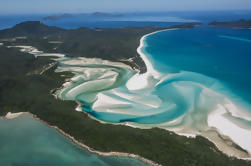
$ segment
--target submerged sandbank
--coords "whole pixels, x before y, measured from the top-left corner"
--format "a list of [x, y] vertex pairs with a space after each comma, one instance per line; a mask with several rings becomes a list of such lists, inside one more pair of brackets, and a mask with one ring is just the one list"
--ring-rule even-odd
[[[223, 86], [216, 80], [201, 74], [183, 71], [178, 73], [161, 73], [155, 70], [153, 65], [144, 52], [145, 43], [146, 37], [166, 30], [162, 30], [145, 35], [140, 39], [140, 45], [137, 50], [147, 67], [147, 72], [143, 74], [136, 73], [128, 68], [121, 73], [124, 68], [121, 66], [115, 70], [112, 64], [104, 66], [102, 60], [100, 62], [87, 60], [87, 66], [85, 61], [74, 60], [74, 59], [62, 61], [58, 71], [69, 71], [76, 74], [70, 81], [65, 84], [63, 89], [59, 93], [60, 98], [67, 100], [76, 100], [82, 103], [88, 103], [90, 108], [84, 108], [85, 104], [82, 108], [85, 112], [99, 116], [91, 116], [91, 117], [104, 123], [120, 124], [140, 128], [150, 128], [157, 127], [176, 132], [177, 134], [193, 138], [197, 135], [201, 135], [207, 138], [216, 144], [222, 151], [231, 156], [244, 157], [249, 157], [250, 155], [239, 149], [235, 149], [229, 142], [234, 142], [244, 149], [250, 152], [249, 146], [242, 146], [241, 140], [233, 138], [236, 132], [226, 134], [230, 139], [227, 143], [221, 138], [226, 132], [220, 131], [226, 128], [222, 128], [217, 124], [212, 125], [212, 118], [209, 120], [211, 113], [218, 104], [225, 105], [225, 96], [216, 91]], [[244, 116], [238, 109], [232, 110], [230, 106], [228, 111], [233, 115]], [[171, 99], [175, 99], [174, 103], [163, 101], [166, 96]], [[180, 111], [186, 111], [180, 115], [176, 113]], [[100, 88], [93, 88], [95, 84], [103, 86], [97, 86]], [[199, 91], [199, 98], [194, 97], [197, 93]], [[167, 93], [160, 96], [157, 94], [166, 92]], [[156, 93], [156, 87], [161, 89]], [[199, 107], [194, 109], [194, 103]], [[200, 109], [207, 109], [201, 113]], [[119, 78], [118, 73], [122, 74]], [[168, 89], [162, 89], [167, 87], [168, 85]], [[120, 82], [117, 80], [123, 80]]]

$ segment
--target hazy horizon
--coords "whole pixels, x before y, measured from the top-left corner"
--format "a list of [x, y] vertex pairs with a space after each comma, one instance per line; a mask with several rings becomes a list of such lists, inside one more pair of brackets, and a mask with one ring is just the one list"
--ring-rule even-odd
[[173, 2], [170, 0], [155, 0], [154, 2], [150, 0], [140, 0], [136, 1], [128, 0], [127, 1], [121, 0], [74, 0], [70, 1], [66, 0], [52, 0], [54, 1], [46, 0], [41, 1], [37, 0], [13, 0], [5, 1], [1, 0], [0, 14], [32, 14], [30, 13], [38, 14], [42, 14], [73, 13], [80, 13], [103, 12], [120, 12], [118, 13], [127, 12], [156, 12], [189, 11], [225, 11], [251, 10], [251, 0], [242, 0], [242, 3], [238, 0], [223, 0], [219, 1], [215, 0], [207, 0], [203, 1], [197, 0], [191, 0], [189, 1], [185, 0], [181, 0], [178, 2]]

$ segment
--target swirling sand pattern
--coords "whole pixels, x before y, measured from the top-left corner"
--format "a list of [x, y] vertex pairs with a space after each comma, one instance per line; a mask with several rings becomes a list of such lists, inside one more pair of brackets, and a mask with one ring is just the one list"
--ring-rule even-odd
[[[242, 121], [250, 122], [251, 118], [250, 113], [237, 106], [226, 94], [232, 95], [227, 88], [222, 85], [218, 80], [212, 78], [198, 73], [185, 71], [171, 72], [161, 73], [155, 70], [148, 58], [142, 51], [145, 38], [155, 33], [142, 37], [140, 46], [138, 52], [147, 65], [147, 72], [141, 75], [119, 63], [114, 63], [97, 59], [75, 58], [63, 58], [58, 60], [59, 66], [56, 72], [69, 71], [75, 74], [73, 78], [64, 84], [63, 88], [58, 92], [58, 96], [65, 100], [76, 100], [83, 104], [82, 110], [88, 113], [95, 118], [104, 122], [113, 123], [122, 123], [131, 126], [145, 128], [158, 127], [174, 131], [179, 134], [196, 135], [203, 135], [212, 141], [222, 150], [228, 154], [240, 157], [249, 157], [250, 155], [237, 149], [219, 137], [219, 133], [227, 136], [244, 149], [251, 153], [251, 145], [248, 140], [251, 140], [251, 127], [247, 125]], [[230, 132], [226, 126], [229, 122], [234, 131]], [[220, 120], [220, 122], [215, 121], [214, 119]]]

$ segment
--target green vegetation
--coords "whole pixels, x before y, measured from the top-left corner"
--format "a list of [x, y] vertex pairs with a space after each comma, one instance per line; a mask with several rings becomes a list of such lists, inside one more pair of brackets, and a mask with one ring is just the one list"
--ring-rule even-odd
[[[141, 130], [124, 126], [105, 125], [89, 118], [87, 114], [75, 111], [76, 103], [69, 101], [63, 101], [55, 99], [53, 95], [50, 94], [51, 90], [58, 88], [61, 86], [65, 79], [71, 77], [71, 73], [54, 73], [55, 67], [48, 70], [41, 75], [36, 73], [32, 74], [26, 74], [34, 70], [38, 70], [52, 61], [47, 57], [35, 58], [31, 55], [21, 52], [14, 48], [9, 49], [0, 45], [0, 115], [4, 115], [8, 112], [31, 112], [41, 119], [47, 122], [51, 125], [57, 126], [67, 133], [73, 136], [79, 141], [97, 150], [105, 152], [114, 151], [138, 154], [146, 158], [154, 161], [160, 164], [170, 166], [251, 166], [250, 162], [227, 157], [215, 147], [213, 143], [202, 137], [198, 137], [195, 139], [191, 139], [177, 135], [172, 132], [160, 129]], [[110, 39], [115, 41], [119, 37], [119, 33], [124, 30], [109, 29]], [[123, 47], [113, 48], [119, 46], [116, 44], [110, 48], [113, 50], [121, 50], [121, 55], [127, 51]], [[38, 42], [33, 35], [32, 39], [24, 39], [28, 42]], [[134, 34], [132, 31], [124, 32], [124, 36], [129, 36], [130, 32]], [[99, 36], [92, 37], [94, 41], [99, 41]], [[137, 47], [138, 43], [134, 41], [133, 49]], [[136, 27], [135, 33], [140, 29]], [[101, 43], [93, 43], [93, 45], [98, 45]], [[84, 31], [84, 28], [76, 31], [80, 31]], [[42, 43], [40, 47], [45, 47]], [[90, 54], [94, 55], [90, 49]], [[135, 40], [137, 37], [131, 37]], [[147, 31], [141, 30], [142, 33]], [[86, 29], [86, 31], [94, 31]], [[71, 33], [75, 33], [73, 29]], [[85, 33], [87, 36], [89, 33]], [[136, 54], [134, 49], [134, 55]], [[72, 51], [70, 52], [76, 54]]]
[[247, 20], [242, 19], [235, 21], [224, 22], [220, 22], [216, 21], [209, 23], [210, 26], [218, 27], [227, 28], [242, 29], [247, 29], [251, 28], [251, 19]]
[[[51, 53], [55, 52], [60, 53], [67, 53], [74, 57], [92, 57], [100, 58], [108, 60], [117, 61], [123, 61], [131, 58], [132, 62], [127, 60], [127, 63], [133, 67], [138, 69], [142, 72], [146, 71], [145, 65], [141, 58], [137, 54], [136, 50], [139, 44], [140, 38], [145, 34], [158, 30], [158, 28], [152, 27], [147, 27], [141, 28], [133, 27], [114, 29], [94, 29], [82, 28], [71, 30], [66, 30], [54, 27], [50, 27], [36, 21], [32, 22], [27, 22], [21, 23], [13, 27], [13, 28], [0, 31], [0, 36], [6, 45], [30, 45], [35, 47], [42, 51]], [[25, 38], [17, 39], [14, 37], [27, 37]], [[50, 43], [54, 41], [63, 43]]]
[[[72, 30], [65, 30], [60, 28], [47, 26], [37, 21], [33, 21], [31, 22], [27, 22], [21, 23], [13, 27], [13, 28], [0, 31], [0, 38], [5, 39], [5, 44], [10, 45], [30, 45], [35, 47], [45, 52], [54, 53], [67, 53], [74, 57], [87, 57], [94, 58], [92, 57], [100, 58], [113, 61], [121, 61], [127, 64], [136, 69], [139, 69], [143, 74], [146, 70], [146, 67], [144, 63], [137, 53], [136, 50], [139, 45], [140, 39], [143, 35], [159, 30], [162, 28], [150, 27], [139, 28], [137, 27], [130, 27], [114, 29], [96, 29], [80, 28]], [[192, 28], [197, 25], [201, 25], [201, 23], [191, 22], [193, 23], [186, 23], [169, 27], [166, 29], [177, 28]], [[27, 37], [18, 39], [14, 37]], [[131, 61], [127, 61], [130, 57]]]

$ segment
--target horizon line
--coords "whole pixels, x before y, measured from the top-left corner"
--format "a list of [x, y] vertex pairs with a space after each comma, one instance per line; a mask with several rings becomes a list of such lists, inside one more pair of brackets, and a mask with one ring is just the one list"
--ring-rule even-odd
[[0, 11], [0, 15], [15, 15], [19, 14], [24, 15], [34, 14], [37, 15], [46, 14], [50, 15], [63, 14], [85, 14], [102, 13], [114, 13], [125, 14], [142, 13], [163, 13], [180, 12], [239, 12], [251, 12], [251, 9], [214, 9], [208, 9], [206, 10], [170, 10], [150, 11], [152, 10], [146, 11], [139, 11], [141, 10], [135, 11], [125, 11], [121, 12], [115, 11], [97, 11], [79, 12], [44, 12], [19, 12], [1, 13]]

